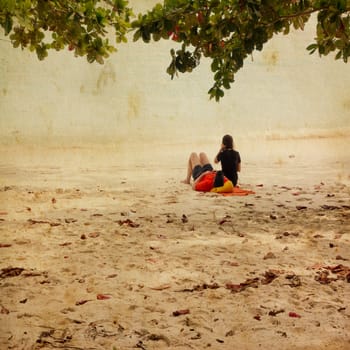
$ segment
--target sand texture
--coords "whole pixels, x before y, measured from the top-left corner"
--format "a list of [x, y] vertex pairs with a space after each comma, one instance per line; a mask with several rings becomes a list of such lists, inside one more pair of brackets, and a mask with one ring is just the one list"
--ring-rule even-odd
[[[243, 197], [225, 197], [221, 195], [195, 192], [188, 186], [180, 183], [185, 167], [174, 166], [170, 175], [164, 170], [107, 166], [103, 168], [83, 167], [80, 163], [73, 171], [60, 166], [27, 166], [3, 165], [0, 193], [0, 252], [1, 256], [0, 275], [1, 300], [0, 307], [0, 349], [233, 349], [344, 350], [350, 348], [350, 237], [350, 187], [345, 183], [320, 180], [291, 183], [286, 176], [278, 181], [261, 183], [254, 180], [240, 184], [242, 188], [253, 190], [255, 194]], [[259, 173], [257, 165], [251, 164], [246, 171]], [[288, 172], [288, 165], [280, 171]]]

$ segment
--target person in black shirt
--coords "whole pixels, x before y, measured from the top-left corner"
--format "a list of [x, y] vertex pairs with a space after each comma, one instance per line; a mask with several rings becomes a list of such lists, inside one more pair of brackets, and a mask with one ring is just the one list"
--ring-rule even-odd
[[238, 176], [237, 172], [240, 172], [241, 168], [241, 160], [240, 155], [238, 151], [234, 150], [233, 143], [233, 139], [231, 135], [225, 135], [222, 140], [221, 148], [214, 160], [215, 164], [221, 162], [222, 171], [227, 178], [232, 181], [233, 185], [236, 186], [238, 181]]

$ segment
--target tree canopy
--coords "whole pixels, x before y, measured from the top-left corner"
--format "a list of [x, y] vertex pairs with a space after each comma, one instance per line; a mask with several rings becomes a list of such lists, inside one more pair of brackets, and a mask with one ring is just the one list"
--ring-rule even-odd
[[166, 71], [172, 78], [180, 73], [190, 72], [198, 66], [203, 57], [210, 59], [214, 82], [209, 91], [210, 97], [218, 101], [224, 96], [224, 89], [229, 89], [238, 70], [242, 68], [246, 58], [252, 55], [254, 51], [263, 49], [264, 45], [277, 33], [288, 34], [292, 28], [302, 30], [313, 13], [317, 17], [315, 35], [307, 49], [310, 54], [317, 52], [322, 57], [334, 52], [335, 59], [341, 59], [346, 63], [350, 55], [350, 0], [166, 0], [143, 13], [135, 15], [127, 0], [0, 0], [0, 25], [15, 47], [27, 48], [35, 52], [41, 61], [47, 56], [50, 49], [61, 50], [67, 48], [77, 56], [85, 56], [90, 63], [96, 61], [102, 64], [109, 55], [116, 50], [118, 44], [127, 41], [131, 34], [134, 41], [142, 40], [146, 43], [162, 40], [173, 40], [176, 48], [170, 51], [170, 64]]

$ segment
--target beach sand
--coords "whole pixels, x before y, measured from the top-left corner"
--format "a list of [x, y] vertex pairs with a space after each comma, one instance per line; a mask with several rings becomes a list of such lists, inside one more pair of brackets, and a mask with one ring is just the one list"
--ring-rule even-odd
[[268, 162], [252, 158], [243, 163], [240, 184], [241, 188], [253, 190], [256, 194], [240, 197], [194, 192], [189, 186], [179, 183], [185, 175], [188, 148], [165, 160], [155, 151], [147, 159], [142, 152], [136, 160], [124, 152], [122, 156], [113, 151], [91, 151], [82, 149], [28, 150], [3, 149], [0, 173], [0, 241], [1, 267], [0, 339], [1, 349], [237, 349], [344, 350], [350, 348], [350, 219], [350, 194], [348, 160], [345, 150], [344, 161], [323, 159], [311, 162], [297, 153], [291, 153], [281, 146], [282, 151]]

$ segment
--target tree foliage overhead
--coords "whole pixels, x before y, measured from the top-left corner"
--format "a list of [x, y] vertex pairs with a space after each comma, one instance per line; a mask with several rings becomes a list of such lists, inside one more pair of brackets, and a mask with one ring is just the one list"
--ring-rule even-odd
[[190, 72], [199, 65], [202, 57], [210, 58], [214, 82], [209, 91], [210, 97], [218, 100], [224, 96], [224, 89], [229, 89], [234, 80], [236, 72], [243, 67], [244, 60], [256, 50], [260, 51], [269, 40], [277, 33], [288, 34], [291, 29], [303, 29], [313, 13], [317, 16], [315, 35], [307, 49], [311, 53], [317, 52], [321, 57], [334, 52], [335, 58], [347, 62], [350, 55], [350, 0], [169, 0], [159, 3], [145, 13], [134, 16], [127, 0], [33, 0], [0, 0], [0, 24], [15, 47], [27, 48], [36, 52], [39, 59], [44, 59], [49, 49], [61, 50], [67, 47], [78, 56], [86, 56], [89, 62], [95, 61], [102, 63], [117, 48], [109, 40], [112, 27], [115, 38], [115, 44], [127, 41], [127, 33], [132, 32], [134, 41], [141, 40], [148, 42], [173, 39], [176, 49], [171, 50], [171, 62], [167, 70], [172, 78], [179, 73]]
[[115, 43], [126, 42], [126, 35], [129, 28], [132, 14], [131, 9], [127, 7], [128, 2], [124, 0], [107, 0], [103, 1], [91, 0], [0, 0], [0, 25], [4, 28], [5, 35], [9, 35], [11, 41], [14, 47], [28, 48], [32, 51], [35, 51], [40, 61], [47, 57], [49, 49], [61, 50], [66, 47], [77, 56], [86, 56], [89, 63], [96, 61], [102, 64], [111, 52], [115, 51], [114, 43], [110, 43], [107, 35], [114, 31]]
[[184, 0], [166, 0], [163, 5], [157, 5], [146, 14], [140, 15], [133, 25], [135, 29], [134, 40], [141, 38], [146, 42], [169, 37], [182, 44], [180, 49], [171, 51], [172, 61], [167, 71], [172, 77], [179, 72], [191, 72], [199, 63], [202, 56], [211, 58], [211, 69], [214, 75], [214, 85], [209, 91], [210, 97], [219, 100], [224, 94], [224, 88], [229, 89], [234, 80], [235, 73], [243, 66], [244, 60], [256, 50], [261, 51], [265, 43], [278, 33], [288, 34], [292, 28], [302, 30], [312, 14], [317, 13], [317, 25], [315, 42], [309, 46], [308, 50], [312, 53], [316, 51], [321, 55], [326, 55], [334, 51], [337, 59], [342, 58], [346, 63], [350, 54], [350, 1], [342, 0], [320, 0], [316, 1], [300, 0], [211, 0], [207, 1], [199, 0], [190, 1]]

